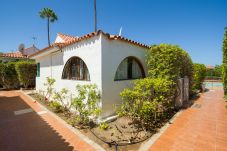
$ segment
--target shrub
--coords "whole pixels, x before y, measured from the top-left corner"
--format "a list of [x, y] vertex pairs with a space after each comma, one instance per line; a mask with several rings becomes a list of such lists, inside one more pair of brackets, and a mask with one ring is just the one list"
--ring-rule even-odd
[[222, 64], [223, 62], [222, 75], [222, 79], [224, 87], [223, 86], [224, 90], [224, 94], [227, 95], [227, 27], [225, 27], [225, 31], [223, 40], [223, 44], [222, 48], [223, 52], [223, 59]]
[[77, 96], [73, 98], [72, 103], [72, 108], [73, 106], [76, 110], [78, 114], [78, 122], [85, 125], [91, 122], [90, 117], [96, 118], [101, 112], [101, 109], [99, 105], [100, 99], [100, 93], [98, 90], [97, 86], [94, 84], [90, 84], [88, 85], [78, 85], [76, 86]]
[[201, 87], [201, 83], [204, 81], [206, 73], [206, 66], [204, 64], [200, 64], [196, 63], [193, 65], [194, 70], [193, 79], [193, 90], [199, 90], [203, 89]]
[[167, 110], [173, 106], [172, 101], [171, 102], [173, 96], [172, 92], [171, 87], [173, 83], [169, 80], [165, 78], [144, 78], [146, 79], [136, 80], [134, 83], [134, 87], [131, 89], [127, 88], [123, 90], [120, 94], [123, 100], [123, 103], [121, 107], [118, 111], [119, 116], [123, 116], [122, 115], [131, 117], [134, 120], [139, 121], [144, 124], [152, 123], [154, 120], [154, 122], [161, 116], [163, 112]]
[[16, 67], [17, 74], [20, 82], [25, 88], [28, 88], [28, 86], [34, 86], [35, 84], [35, 80], [37, 68], [35, 62], [29, 61], [20, 61], [22, 62], [17, 62], [15, 67]]
[[55, 92], [53, 98], [55, 100], [59, 102], [61, 102], [62, 106], [63, 106], [64, 110], [70, 110], [71, 106], [71, 104], [65, 103], [68, 96], [68, 92], [70, 92], [65, 88], [64, 88], [59, 92]]
[[109, 127], [108, 123], [104, 122], [103, 122], [99, 124], [99, 128], [102, 130], [107, 130]]
[[45, 98], [43, 99], [47, 100], [45, 99], [49, 100], [52, 96], [53, 95], [54, 89], [53, 87], [56, 80], [50, 77], [47, 77], [46, 79], [46, 83], [44, 83], [44, 86], [46, 86], [45, 94], [46, 93], [44, 96]]
[[59, 113], [64, 111], [64, 107], [58, 102], [56, 101], [52, 101], [51, 103], [50, 101], [50, 107], [55, 111], [53, 112]]
[[10, 62], [6, 63], [0, 63], [0, 76], [3, 87], [7, 89], [18, 88], [19, 86], [19, 81], [17, 77], [17, 73], [15, 69], [15, 62]]
[[135, 121], [149, 127], [166, 116], [174, 107], [175, 103], [175, 99], [177, 92], [177, 80], [186, 76], [189, 78], [189, 87], [190, 93], [192, 88], [193, 70], [193, 65], [190, 57], [184, 50], [179, 47], [174, 45], [165, 44], [161, 44], [152, 46], [147, 52], [147, 59], [146, 61], [148, 69], [148, 76], [144, 79], [136, 80], [132, 89], [127, 88], [123, 90], [120, 94], [123, 100], [123, 102], [119, 110], [117, 111], [119, 115], [123, 115], [131, 117]]
[[[178, 78], [182, 78], [186, 76], [189, 78], [189, 92], [191, 93], [193, 81], [193, 64], [191, 59], [187, 52], [178, 46], [174, 45], [166, 44], [161, 44], [159, 45], [155, 45], [150, 48], [151, 49], [147, 51], [147, 59], [148, 73], [148, 77], [155, 78], [159, 77], [160, 78], [166, 78], [174, 82], [174, 85], [176, 85], [177, 81]], [[172, 86], [172, 91], [176, 91], [176, 86]]]

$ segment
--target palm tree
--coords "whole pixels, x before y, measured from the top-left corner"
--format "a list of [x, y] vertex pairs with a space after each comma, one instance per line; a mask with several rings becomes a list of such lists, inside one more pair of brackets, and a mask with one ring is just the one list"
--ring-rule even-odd
[[48, 44], [50, 47], [50, 32], [49, 27], [50, 29], [49, 25], [50, 27], [50, 21], [52, 23], [57, 20], [58, 20], [58, 18], [54, 11], [52, 9], [48, 8], [43, 8], [39, 13], [40, 17], [44, 19], [47, 19], [47, 24], [48, 38]]

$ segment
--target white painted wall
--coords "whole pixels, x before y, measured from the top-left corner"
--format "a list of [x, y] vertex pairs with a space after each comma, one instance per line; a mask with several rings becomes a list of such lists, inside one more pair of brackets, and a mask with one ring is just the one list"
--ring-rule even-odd
[[[36, 77], [36, 89], [39, 90], [43, 90], [45, 89], [44, 82], [46, 82], [46, 77], [51, 77], [55, 79], [56, 81], [54, 86], [57, 91], [62, 90], [60, 89], [65, 88], [69, 89], [72, 93], [74, 93], [76, 85], [79, 84], [83, 84], [96, 83], [99, 88], [101, 91], [101, 41], [100, 36], [97, 36], [90, 39], [76, 43], [68, 47], [64, 48], [61, 50], [57, 50], [54, 52], [47, 54], [44, 56], [36, 58], [36, 62], [40, 62], [40, 77]], [[76, 56], [81, 58], [86, 64], [88, 68], [90, 75], [90, 81], [86, 81], [72, 80], [61, 79], [64, 66], [69, 59], [74, 56]]]
[[[141, 63], [144, 67], [146, 73], [145, 60], [145, 48], [137, 46], [118, 40], [109, 40], [105, 35], [101, 34], [89, 39], [76, 43], [61, 50], [52, 50], [52, 53], [46, 54], [43, 56], [39, 55], [39, 56], [35, 58], [37, 62], [40, 62], [40, 77], [36, 77], [36, 90], [44, 90], [44, 82], [46, 81], [46, 77], [50, 76], [56, 80], [55, 89], [59, 91], [60, 89], [65, 88], [69, 89], [73, 93], [77, 84], [86, 84], [93, 83], [97, 84], [101, 92], [102, 98], [102, 108], [103, 110], [102, 117], [106, 117], [110, 115], [114, 114], [113, 105], [118, 105], [122, 102], [119, 93], [126, 87], [132, 86], [131, 85], [132, 80], [114, 81], [115, 74], [117, 70], [119, 64], [127, 57], [132, 56], [137, 58]], [[62, 74], [65, 63], [73, 56], [80, 57], [86, 64], [90, 74], [90, 81], [86, 81], [68, 80], [61, 79]]]
[[104, 111], [105, 111], [102, 116], [105, 117], [114, 114], [114, 110], [113, 106], [115, 105], [119, 106], [122, 102], [122, 100], [119, 94], [124, 88], [133, 86], [132, 85], [132, 80], [131, 80], [114, 81], [115, 75], [115, 74], [120, 63], [126, 58], [130, 56], [132, 56], [138, 59], [144, 68], [145, 72], [145, 76], [146, 75], [145, 54], [145, 50], [147, 49], [137, 46], [133, 45], [123, 41], [117, 40], [108, 40], [106, 36], [102, 36], [102, 106]]

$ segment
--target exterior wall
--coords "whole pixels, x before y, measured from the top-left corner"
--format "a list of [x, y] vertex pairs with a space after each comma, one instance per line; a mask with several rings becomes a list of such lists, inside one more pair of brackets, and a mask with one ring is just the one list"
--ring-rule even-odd
[[[36, 61], [40, 63], [40, 77], [36, 77], [36, 90], [45, 90], [44, 83], [46, 81], [46, 77], [53, 77], [56, 81], [54, 88], [58, 91], [63, 88], [67, 88], [68, 89], [75, 94], [75, 86], [78, 84], [85, 84], [96, 83], [101, 92], [102, 110], [103, 110], [102, 117], [106, 117], [114, 114], [114, 110], [113, 105], [119, 106], [122, 101], [119, 94], [123, 89], [132, 85], [132, 80], [114, 81], [116, 71], [120, 63], [127, 57], [132, 56], [138, 59], [144, 68], [146, 74], [145, 57], [145, 49], [122, 41], [116, 40], [109, 40], [105, 35], [101, 34], [100, 35], [80, 42], [62, 49], [63, 50], [51, 50], [49, 54], [41, 57], [41, 55], [36, 57]], [[80, 57], [84, 61], [87, 66], [90, 76], [90, 81], [86, 81], [70, 80], [61, 79], [64, 66], [68, 60], [74, 56]]]
[[[51, 77], [55, 79], [56, 81], [54, 87], [57, 91], [63, 89], [61, 88], [66, 88], [70, 90], [71, 92], [75, 93], [75, 88], [77, 84], [83, 84], [96, 83], [99, 88], [101, 91], [101, 43], [100, 36], [97, 36], [92, 38], [85, 41], [80, 42], [73, 45], [51, 53], [43, 57], [36, 58], [36, 62], [40, 62], [40, 77], [36, 77], [36, 90], [45, 90], [44, 82], [46, 81], [46, 77]], [[68, 60], [69, 59], [74, 56], [76, 56], [82, 59], [85, 63], [86, 64], [89, 71], [90, 77], [90, 81], [86, 81], [72, 80], [61, 79], [64, 66]]]
[[115, 75], [115, 74], [120, 63], [127, 57], [132, 56], [138, 59], [142, 65], [144, 69], [146, 75], [145, 54], [145, 48], [142, 48], [122, 41], [116, 40], [108, 40], [107, 37], [103, 36], [102, 39], [102, 104], [103, 110], [107, 111], [101, 116], [105, 117], [114, 114], [114, 110], [113, 105], [119, 106], [122, 102], [122, 101], [119, 94], [124, 88], [133, 86], [132, 85], [132, 81], [134, 80], [128, 80], [114, 81]]

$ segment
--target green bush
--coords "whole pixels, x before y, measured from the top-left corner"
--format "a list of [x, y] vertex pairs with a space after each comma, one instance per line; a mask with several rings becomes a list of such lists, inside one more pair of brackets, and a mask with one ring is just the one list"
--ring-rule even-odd
[[173, 107], [172, 100], [171, 102], [173, 96], [171, 88], [173, 83], [169, 80], [165, 78], [147, 78], [143, 79], [137, 80], [134, 82], [134, 86], [132, 89], [128, 88], [124, 89], [120, 94], [123, 100], [123, 104], [122, 104], [120, 109], [117, 111], [118, 115], [123, 116], [128, 116], [137, 121], [141, 121], [141, 123], [146, 124], [154, 122], [162, 115], [162, 113], [172, 107]]
[[227, 63], [225, 64], [223, 64], [222, 73], [222, 80], [223, 84], [224, 94], [227, 95]]
[[6, 63], [0, 63], [0, 79], [2, 80], [0, 80], [4, 88], [9, 89], [18, 88], [19, 86], [19, 81], [17, 75], [17, 73], [15, 69], [15, 64], [17, 63], [13, 62], [10, 62]]
[[223, 54], [223, 59], [222, 64], [223, 62], [222, 73], [222, 79], [224, 87], [223, 86], [224, 90], [224, 94], [227, 95], [227, 27], [225, 27], [225, 31], [223, 41], [223, 48], [222, 46]]
[[201, 87], [201, 85], [205, 78], [206, 74], [206, 66], [204, 64], [200, 64], [197, 63], [193, 64], [194, 73], [193, 76], [193, 90], [199, 90], [203, 89]]
[[35, 62], [29, 61], [20, 61], [22, 62], [17, 62], [15, 68], [16, 66], [16, 69], [19, 80], [21, 84], [22, 85], [26, 88], [28, 88], [28, 86], [34, 86], [35, 84], [35, 80], [37, 68]]
[[49, 101], [50, 99], [53, 95], [54, 91], [54, 87], [53, 87], [55, 82], [57, 81], [53, 78], [49, 77], [47, 77], [46, 79], [46, 83], [45, 81], [44, 86], [46, 86], [46, 90], [43, 92], [47, 93], [43, 96], [46, 97], [44, 99]]
[[98, 116], [101, 113], [101, 109], [99, 104], [100, 100], [100, 93], [98, 90], [97, 86], [94, 84], [90, 84], [86, 85], [78, 85], [76, 86], [77, 96], [74, 97], [72, 101], [72, 107], [74, 107], [78, 114], [78, 121], [79, 123], [87, 125], [90, 121], [91, 122], [90, 118], [92, 117], [94, 118]]
[[148, 73], [148, 77], [155, 78], [159, 77], [160, 78], [166, 78], [172, 81], [174, 81], [173, 82], [175, 86], [172, 87], [172, 91], [176, 92], [176, 87], [177, 79], [182, 78], [186, 76], [189, 78], [189, 90], [190, 94], [192, 92], [193, 76], [193, 64], [191, 59], [187, 52], [178, 46], [174, 45], [166, 44], [161, 44], [159, 45], [155, 45], [150, 48], [151, 49], [147, 51], [147, 59]]
[[59, 113], [64, 111], [64, 107], [58, 102], [56, 101], [52, 101], [51, 103], [50, 101], [50, 107], [55, 111], [53, 112]]
[[69, 90], [65, 88], [62, 88], [60, 92], [54, 92], [53, 99], [59, 102], [61, 102], [62, 105], [65, 111], [69, 111], [71, 107], [71, 104], [66, 103], [67, 100], [66, 99], [68, 98], [68, 94]]
[[136, 80], [132, 89], [127, 88], [123, 90], [120, 94], [123, 100], [123, 102], [120, 108], [117, 112], [120, 115], [131, 117], [135, 121], [139, 121], [142, 125], [150, 127], [155, 123], [163, 118], [174, 108], [177, 91], [177, 80], [186, 76], [189, 78], [189, 89], [191, 93], [193, 78], [193, 64], [189, 55], [182, 49], [178, 46], [166, 44], [161, 44], [152, 46], [147, 52], [147, 59], [146, 61], [148, 69], [148, 74], [147, 78], [143, 79]]

